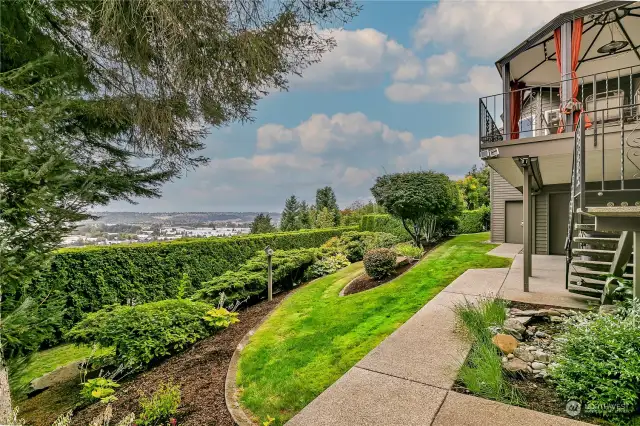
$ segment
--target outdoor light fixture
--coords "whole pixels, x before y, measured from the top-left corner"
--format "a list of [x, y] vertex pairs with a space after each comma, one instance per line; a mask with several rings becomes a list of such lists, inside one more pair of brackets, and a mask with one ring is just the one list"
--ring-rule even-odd
[[270, 248], [270, 246], [266, 246], [264, 250], [266, 255], [268, 256], [272, 256], [274, 252], [273, 249]]
[[627, 9], [622, 8], [606, 12], [599, 16], [595, 21], [599, 24], [604, 26], [608, 26], [611, 36], [611, 41], [598, 48], [596, 52], [603, 54], [613, 54], [629, 45], [629, 42], [624, 40], [615, 40], [613, 34], [612, 25], [617, 23], [619, 26], [619, 21], [629, 13]]

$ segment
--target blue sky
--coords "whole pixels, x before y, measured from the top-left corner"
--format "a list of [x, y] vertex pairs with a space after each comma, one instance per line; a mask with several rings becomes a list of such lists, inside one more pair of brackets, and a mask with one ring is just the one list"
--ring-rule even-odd
[[107, 208], [112, 211], [281, 211], [285, 198], [292, 194], [313, 203], [316, 188], [331, 184], [342, 208], [359, 199], [368, 199], [375, 177], [388, 172], [434, 169], [458, 178], [477, 162], [477, 113], [478, 97], [500, 92], [499, 75], [494, 65], [495, 61], [559, 13], [579, 6], [585, 2], [538, 0], [505, 1], [465, 0], [436, 2], [366, 1], [358, 17], [344, 28], [331, 33], [338, 46], [305, 72], [302, 79], [292, 77], [290, 92], [273, 93], [258, 103], [254, 122], [211, 131], [203, 154], [211, 159], [210, 164], [164, 186], [162, 199], [144, 200], [135, 205], [117, 201]]

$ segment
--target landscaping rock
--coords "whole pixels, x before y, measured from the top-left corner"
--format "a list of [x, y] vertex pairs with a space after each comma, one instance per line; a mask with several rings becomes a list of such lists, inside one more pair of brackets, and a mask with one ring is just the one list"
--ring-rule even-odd
[[513, 336], [505, 334], [496, 334], [492, 339], [493, 344], [497, 346], [503, 353], [507, 355], [512, 353], [517, 348], [518, 342]]
[[560, 323], [565, 321], [565, 319], [563, 317], [559, 316], [552, 316], [551, 318], [550, 316], [550, 321], [556, 323]]
[[541, 350], [535, 351], [532, 355], [536, 361], [548, 363], [550, 359], [548, 354]]
[[561, 314], [557, 310], [553, 309], [544, 309], [539, 311], [538, 310], [537, 316], [543, 317], [547, 317], [560, 316]]
[[531, 365], [532, 369], [535, 370], [542, 370], [547, 368], [546, 365], [546, 364], [540, 362], [534, 361]]
[[519, 333], [523, 333], [526, 329], [526, 328], [522, 322], [514, 318], [508, 318], [504, 323], [503, 328], [513, 330]]
[[541, 331], [537, 331], [535, 334], [535, 337], [540, 338], [546, 338], [550, 336], [546, 333]]
[[524, 326], [525, 326], [531, 321], [533, 317], [529, 316], [517, 316], [519, 317], [514, 317], [508, 320], [509, 321], [516, 321], [520, 323]]
[[512, 336], [516, 339], [519, 340], [523, 340], [523, 338], [522, 334], [518, 331], [514, 329], [505, 327], [502, 330], [503, 332]]
[[577, 314], [573, 311], [564, 309], [555, 308], [553, 309], [563, 315], [569, 316], [573, 316]]
[[81, 366], [84, 361], [80, 359], [79, 361], [75, 361], [60, 367], [42, 376], [31, 381], [30, 385], [32, 391], [44, 390], [56, 384], [66, 382], [79, 376]]
[[518, 373], [523, 373], [529, 371], [528, 369], [530, 368], [528, 364], [522, 360], [518, 358], [514, 358], [503, 364], [503, 368], [509, 372]]
[[518, 358], [526, 362], [533, 362], [535, 359], [534, 354], [529, 351], [525, 348], [521, 347], [519, 347], [514, 350], [513, 355]]
[[[514, 358], [514, 354], [508, 354], [507, 357], [507, 359], [512, 359]], [[516, 349], [517, 351], [517, 348]]]
[[510, 314], [513, 316], [525, 316], [525, 317], [529, 316], [529, 317], [533, 316], [537, 316], [538, 311], [534, 310], [525, 310], [525, 311], [514, 308], [510, 310]]

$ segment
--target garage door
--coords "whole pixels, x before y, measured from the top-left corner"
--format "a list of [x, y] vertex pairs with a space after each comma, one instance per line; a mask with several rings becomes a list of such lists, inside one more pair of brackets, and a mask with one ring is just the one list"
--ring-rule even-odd
[[553, 193], [549, 195], [549, 253], [555, 255], [560, 255], [564, 254], [564, 247], [567, 234], [569, 217], [569, 205], [570, 193]]
[[507, 201], [505, 204], [505, 242], [510, 243], [523, 244], [523, 230], [522, 226], [523, 216], [523, 205], [522, 201]]

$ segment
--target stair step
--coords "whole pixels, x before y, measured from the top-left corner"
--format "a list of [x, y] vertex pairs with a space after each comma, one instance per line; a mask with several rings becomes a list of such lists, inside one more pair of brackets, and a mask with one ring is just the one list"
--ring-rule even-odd
[[578, 230], [595, 230], [595, 224], [575, 224], [575, 229]]
[[613, 243], [617, 244], [619, 242], [619, 238], [611, 237], [574, 237], [574, 242], [590, 244], [593, 243]]
[[[574, 267], [574, 268], [570, 270], [571, 275], [579, 277], [592, 278], [601, 280], [604, 282], [609, 272], [608, 270], [604, 271], [600, 270], [592, 270], [581, 267], [580, 269]], [[623, 278], [632, 279], [634, 275], [628, 273], [623, 274]]]
[[[572, 265], [578, 266], [582, 266], [588, 268], [596, 270], [600, 270], [604, 269], [608, 272], [612, 264], [612, 261], [598, 261], [592, 260], [572, 259]], [[629, 263], [627, 266], [627, 270], [633, 270], [633, 264]]]
[[615, 250], [590, 249], [582, 248], [572, 249], [573, 256], [588, 256], [613, 257], [615, 254]]
[[572, 293], [579, 294], [589, 297], [594, 298], [599, 300], [601, 298], [602, 292], [602, 291], [591, 289], [583, 286], [579, 286], [572, 284], [570, 284], [568, 290], [568, 291]]
[[586, 207], [586, 213], [593, 216], [610, 217], [640, 217], [640, 206], [602, 206], [600, 207]]
[[589, 288], [598, 290], [602, 290], [604, 288], [605, 282], [604, 280], [600, 280], [591, 278], [580, 277], [570, 276], [570, 283], [577, 286]]

